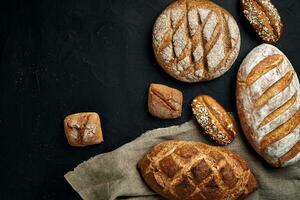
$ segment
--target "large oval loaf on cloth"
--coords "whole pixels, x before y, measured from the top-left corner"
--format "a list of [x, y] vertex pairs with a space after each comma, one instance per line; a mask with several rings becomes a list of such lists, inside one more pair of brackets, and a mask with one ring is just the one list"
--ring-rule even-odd
[[165, 71], [176, 79], [186, 82], [195, 82], [211, 80], [220, 76], [226, 72], [231, 67], [238, 55], [240, 48], [240, 32], [235, 20], [230, 13], [221, 7], [207, 0], [177, 0], [168, 6], [157, 19], [153, 29], [153, 46], [155, 55], [158, 62]]
[[300, 92], [299, 81], [296, 73], [288, 59], [282, 52], [272, 45], [262, 44], [251, 51], [244, 60], [239, 70], [237, 80], [237, 106], [240, 122], [246, 136], [253, 148], [269, 163], [273, 166], [277, 167], [290, 165], [296, 162], [300, 159], [300, 101], [299, 96]]
[[173, 200], [221, 200], [225, 199], [229, 200], [242, 199], [255, 190], [257, 185], [255, 177], [251, 172], [246, 163], [240, 156], [224, 148], [210, 146], [200, 142], [176, 141], [168, 141], [159, 144], [152, 148], [149, 153], [144, 156], [144, 158], [139, 161], [138, 166], [140, 173], [148, 185], [156, 192], [168, 199]]

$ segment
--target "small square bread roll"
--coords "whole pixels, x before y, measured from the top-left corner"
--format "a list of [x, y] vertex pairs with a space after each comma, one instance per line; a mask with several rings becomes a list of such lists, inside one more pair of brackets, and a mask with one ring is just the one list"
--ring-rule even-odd
[[182, 92], [178, 90], [164, 85], [158, 84], [151, 84], [149, 88], [148, 101], [148, 109], [151, 115], [152, 115], [161, 119], [172, 119], [180, 117], [182, 112], [182, 105], [183, 97]]
[[78, 113], [66, 116], [64, 120], [64, 129], [68, 142], [71, 146], [82, 147], [101, 143], [103, 140], [102, 132], [101, 128], [100, 119], [98, 114], [93, 112], [85, 112], [81, 113]]

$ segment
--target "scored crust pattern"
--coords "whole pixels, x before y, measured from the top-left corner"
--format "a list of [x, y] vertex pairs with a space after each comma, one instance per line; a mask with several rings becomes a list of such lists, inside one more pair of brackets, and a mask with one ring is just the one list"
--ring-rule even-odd
[[153, 46], [156, 58], [161, 66], [172, 76], [179, 80], [187, 82], [196, 82], [210, 80], [218, 77], [225, 73], [231, 66], [235, 60], [238, 54], [240, 46], [240, 35], [238, 27], [233, 17], [226, 11], [222, 8], [209, 1], [203, 0], [178, 0], [165, 9], [158, 18], [154, 26], [153, 35]]
[[178, 90], [164, 85], [158, 84], [151, 84], [149, 88], [148, 101], [148, 109], [151, 114], [156, 117], [163, 119], [171, 119], [180, 117], [182, 112], [182, 98], [183, 100], [182, 92]]
[[270, 0], [241, 0], [241, 4], [243, 12], [245, 16], [258, 34], [262, 39], [263, 40], [268, 43], [273, 43], [277, 42], [280, 38], [282, 34], [283, 30], [283, 25], [281, 21], [281, 19], [277, 10], [271, 2]]
[[242, 199], [256, 189], [256, 182], [255, 178], [248, 167], [245, 161], [237, 155], [225, 149], [209, 146], [199, 142], [173, 141], [168, 141], [155, 146], [138, 164], [138, 166], [145, 180], [151, 188], [166, 198], [177, 200], [185, 200], [228, 199]]
[[240, 118], [242, 122], [241, 124], [245, 132], [247, 137], [252, 145], [268, 162], [274, 166], [284, 166], [293, 164], [300, 159], [300, 87], [298, 78], [290, 62], [282, 52], [272, 45], [263, 44], [253, 50], [245, 59], [242, 64], [238, 74], [237, 93], [237, 104]]
[[211, 139], [220, 145], [227, 145], [232, 142], [235, 137], [236, 133], [236, 127], [233, 122], [233, 121], [229, 115], [222, 106], [217, 103], [213, 98], [207, 95], [200, 95], [193, 99], [192, 110], [198, 122]]
[[103, 141], [99, 115], [96, 113], [91, 112], [88, 112], [84, 113], [78, 113], [67, 116], [64, 121], [64, 128], [66, 136], [70, 145], [73, 146], [85, 146], [99, 143]]

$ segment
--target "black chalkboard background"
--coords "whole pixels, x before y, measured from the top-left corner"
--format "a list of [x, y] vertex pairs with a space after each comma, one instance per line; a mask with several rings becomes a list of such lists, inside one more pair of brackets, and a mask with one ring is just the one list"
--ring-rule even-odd
[[[153, 23], [163, 8], [171, 2], [170, 0], [59, 0], [27, 1], [7, 1], [1, 3], [0, 14], [0, 159], [1, 182], [0, 189], [0, 199], [80, 199], [62, 176], [83, 161], [97, 154], [110, 151], [132, 140], [148, 129], [168, 126], [183, 123], [193, 117], [189, 105], [195, 95], [205, 93], [212, 95], [229, 111], [235, 111], [235, 80], [238, 68], [242, 60], [250, 50], [261, 43], [241, 14], [238, 0], [214, 0], [220, 5], [229, 10], [237, 20], [241, 31], [242, 43], [240, 55], [230, 71], [220, 78], [206, 83], [186, 84], [175, 80], [167, 75], [156, 63], [151, 46], [151, 35]], [[100, 113], [105, 142], [99, 145], [80, 149], [68, 146], [63, 130], [63, 118], [68, 114], [82, 111], [94, 111]], [[152, 117], [147, 113], [146, 101], [147, 87], [151, 82], [162, 83], [180, 89], [184, 94], [183, 117], [175, 120], [159, 120]], [[279, 10], [285, 25], [285, 33], [277, 45], [289, 58], [297, 72], [300, 73], [300, 0], [272, 0]]]

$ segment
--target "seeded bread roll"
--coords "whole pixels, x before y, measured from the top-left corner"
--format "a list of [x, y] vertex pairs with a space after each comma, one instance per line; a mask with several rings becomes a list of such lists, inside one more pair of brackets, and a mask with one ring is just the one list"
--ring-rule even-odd
[[210, 146], [200, 142], [176, 141], [168, 141], [159, 144], [152, 148], [148, 154], [138, 162], [138, 168], [142, 176], [148, 185], [156, 192], [168, 199], [173, 200], [230, 200], [243, 199], [255, 190], [257, 186], [256, 179], [248, 167], [246, 162], [239, 156], [233, 152], [223, 148]]
[[270, 0], [241, 0], [241, 6], [244, 14], [257, 33], [264, 42], [271, 43], [276, 43], [280, 38], [283, 32], [283, 25], [279, 14], [277, 10], [271, 2]]
[[290, 165], [300, 160], [300, 87], [297, 75], [287, 57], [278, 49], [272, 45], [262, 44], [251, 51], [244, 60], [241, 65], [238, 73], [237, 82], [237, 106], [240, 122], [246, 136], [253, 148], [268, 162], [273, 166], [277, 167]]
[[183, 97], [182, 92], [176, 89], [160, 84], [151, 84], [149, 88], [148, 101], [148, 109], [150, 114], [156, 117], [163, 119], [172, 119], [180, 117], [182, 112], [182, 105]]
[[68, 141], [71, 146], [82, 147], [90, 145], [98, 144], [102, 142], [103, 142], [102, 130], [101, 129], [100, 119], [98, 114], [93, 112], [86, 112], [82, 113], [78, 113], [70, 115], [67, 116], [64, 120], [64, 130]]
[[237, 130], [235, 124], [230, 116], [225, 110], [216, 100], [211, 97], [207, 95], [200, 95], [195, 98], [192, 103], [192, 110], [198, 122], [202, 127], [208, 136], [215, 142], [220, 145], [227, 145], [232, 142], [235, 137]]
[[161, 14], [156, 21], [153, 30], [153, 46], [155, 55], [158, 62], [161, 66], [168, 74], [181, 81], [188, 82], [196, 82], [212, 80], [222, 75], [231, 67], [239, 53], [240, 45], [240, 36], [239, 29], [234, 18], [224, 9], [208, 0], [177, 0], [168, 6]]

